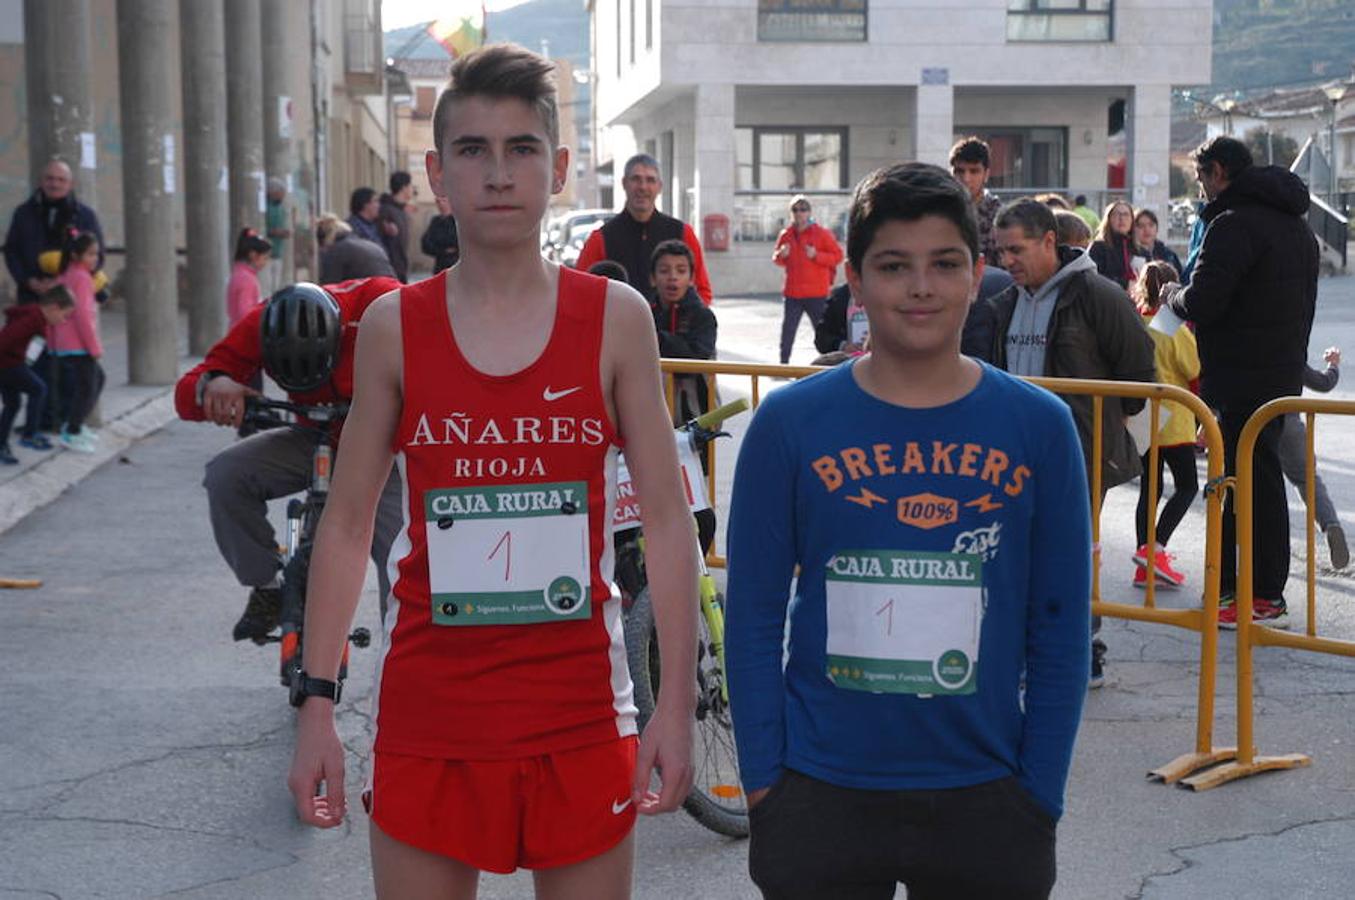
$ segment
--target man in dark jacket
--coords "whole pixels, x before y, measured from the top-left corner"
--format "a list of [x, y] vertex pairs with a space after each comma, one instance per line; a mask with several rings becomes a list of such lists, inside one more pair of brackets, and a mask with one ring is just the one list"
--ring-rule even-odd
[[459, 241], [455, 219], [448, 200], [444, 197], [436, 197], [436, 203], [439, 214], [431, 218], [421, 240], [421, 249], [424, 254], [434, 258], [434, 274], [453, 266], [459, 258]]
[[[1195, 323], [1201, 363], [1201, 397], [1220, 413], [1227, 474], [1236, 473], [1236, 450], [1242, 428], [1257, 408], [1273, 398], [1300, 394], [1317, 293], [1320, 251], [1305, 219], [1310, 195], [1301, 179], [1279, 166], [1255, 166], [1245, 145], [1233, 138], [1218, 137], [1202, 145], [1195, 153], [1196, 172], [1208, 202], [1200, 214], [1207, 227], [1188, 287], [1165, 286], [1162, 299], [1177, 315]], [[1282, 625], [1288, 613], [1283, 595], [1289, 567], [1288, 509], [1278, 449], [1284, 423], [1278, 416], [1258, 436], [1254, 458], [1254, 620]], [[1236, 523], [1231, 491], [1225, 505], [1222, 540], [1221, 591], [1230, 602], [1236, 587]], [[1220, 626], [1236, 627], [1236, 607], [1221, 602]]]
[[581, 251], [576, 267], [585, 272], [596, 262], [606, 258], [620, 263], [630, 275], [630, 285], [647, 297], [653, 297], [652, 287], [644, 274], [650, 271], [652, 257], [658, 245], [668, 240], [681, 240], [691, 250], [693, 267], [692, 278], [694, 286], [704, 304], [710, 305], [713, 295], [700, 244], [692, 228], [680, 220], [658, 211], [655, 204], [663, 185], [658, 164], [651, 156], [640, 154], [627, 161], [623, 171], [622, 185], [626, 195], [626, 203], [623, 210], [590, 235]]
[[29, 199], [14, 210], [4, 247], [6, 265], [18, 288], [18, 302], [34, 302], [46, 288], [55, 283], [54, 276], [43, 273], [39, 265], [39, 256], [45, 251], [62, 249], [70, 229], [93, 233], [98, 237], [101, 268], [103, 263], [104, 242], [98, 218], [93, 210], [78, 200], [73, 190], [73, 176], [67, 163], [53, 159], [42, 170], [40, 186]]
[[379, 221], [383, 246], [398, 279], [402, 282], [408, 282], [409, 267], [408, 248], [410, 224], [407, 206], [415, 194], [410, 173], [403, 171], [396, 171], [391, 174], [389, 179], [390, 193], [382, 194], [379, 200]]
[[[1097, 273], [1095, 263], [1082, 251], [1057, 245], [1055, 213], [1047, 206], [1029, 198], [1006, 205], [997, 215], [994, 228], [999, 257], [1015, 283], [988, 301], [993, 310], [992, 364], [1018, 375], [1153, 382], [1156, 375], [1154, 345], [1132, 303], [1118, 286]], [[1110, 488], [1140, 474], [1140, 454], [1126, 428], [1125, 420], [1145, 407], [1144, 399], [1106, 399], [1101, 422], [1101, 496]], [[1094, 484], [1092, 464], [1094, 416], [1093, 398], [1085, 395], [1062, 395], [1074, 415], [1088, 471], [1088, 484]], [[1103, 680], [1105, 646], [1097, 639], [1092, 647], [1092, 687], [1099, 687]], [[1100, 630], [1098, 616], [1093, 621], [1093, 632]]]
[[[661, 358], [714, 359], [718, 326], [714, 313], [704, 305], [692, 284], [693, 258], [690, 248], [681, 240], [674, 239], [660, 243], [655, 249], [650, 267], [654, 299], [651, 303]], [[705, 377], [697, 375], [679, 375], [676, 380], [677, 392], [675, 407], [675, 422], [683, 422], [709, 410], [709, 394]]]

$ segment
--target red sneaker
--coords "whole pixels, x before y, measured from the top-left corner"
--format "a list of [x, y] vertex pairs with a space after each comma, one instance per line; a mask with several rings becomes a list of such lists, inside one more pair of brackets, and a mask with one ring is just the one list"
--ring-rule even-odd
[[1140, 589], [1146, 589], [1147, 575], [1147, 570], [1145, 566], [1141, 565], [1137, 565], [1135, 571], [1132, 582], [1134, 587]]
[[[1186, 576], [1174, 568], [1171, 564], [1175, 557], [1161, 548], [1154, 555], [1153, 565], [1158, 583], [1164, 588], [1177, 588], [1184, 584]], [[1135, 564], [1141, 567], [1148, 567], [1150, 553], [1146, 544], [1137, 549], [1133, 557]]]
[[1235, 595], [1231, 592], [1220, 595], [1218, 615], [1218, 628], [1234, 631], [1237, 627], [1237, 611]]
[[1287, 609], [1287, 605], [1283, 598], [1272, 600], [1256, 597], [1253, 603], [1253, 623], [1283, 629], [1289, 628]]

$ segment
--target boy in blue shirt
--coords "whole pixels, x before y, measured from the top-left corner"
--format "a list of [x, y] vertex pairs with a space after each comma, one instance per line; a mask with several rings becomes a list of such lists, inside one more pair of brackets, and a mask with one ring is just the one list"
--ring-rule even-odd
[[786, 387], [763, 402], [741, 445], [730, 516], [727, 656], [740, 765], [751, 818], [750, 872], [766, 898], [890, 898], [901, 881], [912, 898], [1047, 898], [1055, 879], [1054, 836], [1089, 671], [1090, 525], [1081, 450], [1070, 411], [1056, 396], [959, 353], [962, 327], [983, 272], [975, 213], [963, 187], [938, 167], [910, 162], [877, 171], [858, 184], [849, 217], [847, 279], [868, 314], [873, 351], [855, 362]]

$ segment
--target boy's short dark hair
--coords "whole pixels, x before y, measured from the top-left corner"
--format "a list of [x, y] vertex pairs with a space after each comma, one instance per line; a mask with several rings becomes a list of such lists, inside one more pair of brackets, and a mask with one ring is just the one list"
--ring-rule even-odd
[[624, 283], [629, 283], [628, 272], [621, 263], [611, 260], [601, 260], [590, 266], [588, 270], [589, 273]]
[[392, 195], [396, 194], [412, 182], [412, 178], [409, 172], [403, 171], [396, 171], [391, 173], [389, 180], [389, 188]]
[[690, 269], [694, 272], [695, 266], [693, 251], [681, 239], [670, 239], [661, 242], [655, 248], [651, 257], [650, 264], [651, 275], [656, 273], [659, 260], [665, 256], [682, 256], [687, 260]]
[[889, 220], [915, 221], [927, 215], [935, 215], [955, 224], [970, 252], [972, 261], [979, 259], [979, 233], [975, 210], [967, 189], [948, 172], [931, 164], [909, 162], [878, 169], [865, 177], [856, 187], [847, 220], [847, 256], [852, 267], [860, 273], [864, 257], [880, 227]]
[[40, 295], [38, 301], [39, 305], [54, 305], [61, 309], [70, 309], [74, 307], [75, 303], [74, 297], [66, 286], [58, 284], [49, 288]]
[[350, 213], [355, 216], [374, 199], [377, 195], [376, 191], [369, 187], [359, 187], [352, 192], [350, 199]]
[[956, 142], [951, 149], [949, 157], [949, 164], [952, 168], [957, 162], [978, 163], [985, 169], [990, 169], [990, 152], [988, 144], [979, 137], [970, 135], [963, 138]]
[[1025, 237], [1029, 239], [1041, 239], [1045, 233], [1054, 232], [1057, 236], [1058, 228], [1054, 209], [1031, 197], [1022, 197], [1000, 208], [994, 219], [994, 228], [1021, 228]]
[[1219, 163], [1229, 181], [1233, 180], [1244, 170], [1252, 166], [1254, 161], [1250, 151], [1244, 143], [1234, 138], [1221, 134], [1201, 144], [1193, 154], [1194, 162], [1202, 168], [1214, 162]]
[[500, 99], [520, 99], [532, 106], [542, 119], [551, 147], [555, 148], [559, 142], [559, 114], [554, 64], [549, 60], [518, 45], [510, 43], [497, 43], [483, 46], [459, 58], [452, 64], [448, 86], [442, 91], [434, 110], [433, 121], [434, 140], [437, 153], [441, 156], [444, 148], [444, 136], [451, 105], [457, 100], [478, 96]]

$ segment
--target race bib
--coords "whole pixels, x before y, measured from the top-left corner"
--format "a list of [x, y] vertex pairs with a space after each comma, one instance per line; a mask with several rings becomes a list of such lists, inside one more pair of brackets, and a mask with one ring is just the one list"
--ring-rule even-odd
[[877, 550], [842, 551], [828, 561], [826, 577], [827, 627], [827, 676], [839, 688], [880, 693], [924, 694], [968, 694], [975, 693], [984, 597], [981, 555]]
[[851, 310], [848, 321], [848, 340], [859, 348], [863, 345], [869, 330], [869, 323], [864, 308], [857, 306]]
[[429, 490], [424, 496], [433, 623], [446, 626], [519, 625], [590, 618], [591, 612], [589, 533], [586, 483], [582, 482]]
[[[677, 450], [684, 490], [690, 509], [693, 513], [710, 508], [705, 479], [698, 456], [691, 446], [686, 433], [677, 432]], [[617, 489], [617, 500], [613, 516], [612, 529], [613, 533], [639, 527], [641, 523], [640, 501], [623, 456], [618, 458], [616, 473]]]

